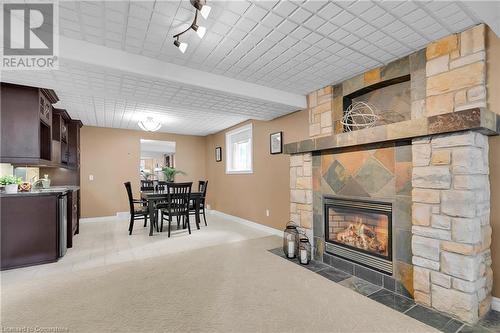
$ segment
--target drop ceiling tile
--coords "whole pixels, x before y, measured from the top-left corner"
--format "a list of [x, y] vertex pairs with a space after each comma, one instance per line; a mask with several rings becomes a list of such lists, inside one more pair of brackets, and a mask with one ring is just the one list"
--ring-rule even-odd
[[308, 11], [302, 8], [299, 8], [293, 12], [290, 16], [290, 19], [299, 24], [303, 23], [305, 21], [310, 17], [313, 15]]
[[307, 20], [304, 24], [307, 28], [314, 30], [318, 28], [319, 26], [323, 25], [326, 21], [318, 16], [313, 16]]
[[335, 4], [331, 2], [329, 2], [322, 8], [317, 12], [317, 15], [325, 19], [326, 20], [332, 20], [336, 23], [335, 24], [339, 25], [336, 21], [336, 19], [332, 19], [335, 17], [340, 13], [343, 11], [342, 8]]
[[270, 12], [263, 18], [262, 23], [262, 24], [270, 28], [273, 28], [279, 25], [284, 19], [284, 18], [272, 12]]
[[273, 9], [274, 12], [283, 17], [287, 17], [288, 16], [294, 11], [298, 8], [296, 5], [289, 1], [282, 1], [278, 3]]
[[298, 25], [294, 23], [289, 20], [284, 20], [277, 28], [277, 30], [285, 34], [288, 34], [295, 30], [298, 26]]
[[349, 12], [355, 15], [359, 15], [364, 13], [369, 10], [371, 10], [374, 6], [372, 2], [368, 1], [355, 1], [355, 2], [348, 6], [347, 8]]
[[330, 1], [322, 0], [308, 0], [301, 6], [303, 7], [314, 13], [315, 12], [316, 12], [322, 7]]
[[240, 15], [244, 14], [251, 4], [249, 2], [245, 1], [228, 1], [227, 5], [227, 9], [239, 15]]

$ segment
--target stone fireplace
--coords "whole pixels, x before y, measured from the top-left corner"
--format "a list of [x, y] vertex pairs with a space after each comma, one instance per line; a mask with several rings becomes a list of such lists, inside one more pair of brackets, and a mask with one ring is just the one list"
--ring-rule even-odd
[[[414, 298], [417, 303], [433, 308], [473, 324], [491, 308], [492, 275], [490, 254], [491, 230], [489, 219], [490, 200], [489, 193], [488, 136], [500, 133], [500, 117], [486, 109], [484, 26], [479, 25], [461, 33], [444, 38], [411, 55], [333, 86], [326, 87], [308, 95], [310, 139], [285, 145], [285, 152], [290, 154], [290, 219], [303, 228], [313, 240], [314, 258], [398, 293]], [[405, 113], [400, 122], [393, 114], [387, 122], [379, 122], [376, 127], [347, 132], [341, 123], [345, 102], [358, 98], [367, 100], [384, 101], [385, 92], [396, 91], [404, 100], [404, 105], [398, 100], [392, 100], [386, 105], [398, 105]], [[397, 83], [404, 82], [405, 86], [377, 91], [376, 87], [390, 87], [391, 80]]]

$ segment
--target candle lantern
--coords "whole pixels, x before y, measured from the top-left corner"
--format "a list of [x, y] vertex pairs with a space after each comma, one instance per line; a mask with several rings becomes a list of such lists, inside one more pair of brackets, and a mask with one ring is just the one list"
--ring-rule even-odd
[[299, 263], [303, 265], [308, 265], [311, 259], [311, 245], [309, 241], [309, 240], [305, 234], [301, 234], [298, 246], [298, 253]]
[[286, 257], [290, 259], [294, 258], [297, 256], [298, 246], [298, 233], [297, 226], [291, 222], [289, 222], [286, 227], [284, 231], [283, 242], [283, 250]]

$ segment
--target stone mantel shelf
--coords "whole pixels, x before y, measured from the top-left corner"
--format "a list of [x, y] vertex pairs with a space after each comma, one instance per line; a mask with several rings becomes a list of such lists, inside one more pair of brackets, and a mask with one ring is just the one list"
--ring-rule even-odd
[[350, 147], [360, 145], [375, 143], [406, 140], [418, 137], [448, 133], [469, 130], [474, 130], [479, 131], [486, 135], [495, 135], [500, 134], [500, 116], [483, 108], [473, 108], [466, 110], [423, 118], [411, 120], [349, 132], [323, 137], [316, 138], [290, 143], [284, 145], [284, 152], [287, 154], [293, 154], [310, 152], [330, 149]]

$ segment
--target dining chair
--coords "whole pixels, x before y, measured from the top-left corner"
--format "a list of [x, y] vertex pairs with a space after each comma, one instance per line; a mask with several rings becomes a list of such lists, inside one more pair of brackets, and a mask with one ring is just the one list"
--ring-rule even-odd
[[[135, 220], [144, 218], [144, 227], [148, 226], [147, 225], [147, 218], [149, 215], [148, 207], [144, 205], [144, 200], [138, 200], [133, 198], [132, 190], [130, 181], [124, 183], [127, 193], [129, 202], [130, 216], [129, 230], [129, 234], [131, 236]], [[141, 204], [141, 207], [136, 207], [135, 204]]]
[[156, 187], [156, 191], [162, 192], [165, 191], [166, 187], [166, 186], [168, 182], [164, 181], [158, 181]]
[[189, 206], [192, 184], [192, 182], [188, 182], [184, 183], [166, 183], [167, 200], [161, 205], [161, 218], [160, 233], [163, 229], [163, 223], [166, 218], [168, 221], [168, 237], [170, 237], [171, 231], [171, 227], [172, 217], [182, 217], [183, 221], [187, 224], [189, 234], [191, 234], [189, 219]]
[[[207, 224], [205, 212], [205, 200], [207, 191], [208, 181], [209, 180], [204, 180], [206, 181], [199, 181], [198, 184], [198, 192], [202, 193], [201, 197], [197, 200], [199, 200], [199, 210], [201, 210], [203, 217], [205, 225], [206, 226], [208, 225]], [[191, 200], [190, 205], [190, 215], [193, 215], [197, 213], [195, 205], [193, 200]]]
[[155, 186], [154, 186], [152, 181], [150, 185], [149, 181], [148, 183], [143, 183], [143, 180], [141, 180], [141, 192], [151, 192], [155, 190]]
[[141, 187], [153, 187], [154, 185], [154, 181], [152, 180], [141, 180]]

